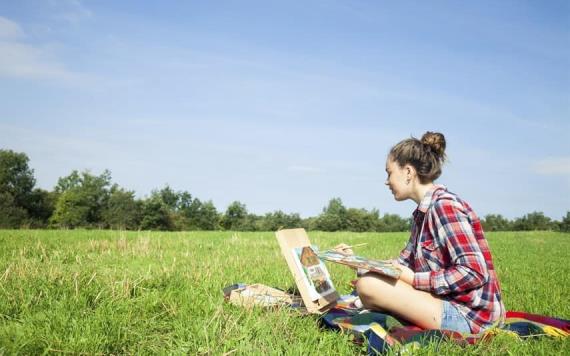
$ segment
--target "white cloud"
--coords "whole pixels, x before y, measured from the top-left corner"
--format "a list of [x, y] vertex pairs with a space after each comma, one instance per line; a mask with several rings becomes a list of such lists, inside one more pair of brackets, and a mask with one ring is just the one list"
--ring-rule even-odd
[[80, 79], [81, 75], [70, 71], [55, 57], [51, 51], [40, 45], [31, 44], [24, 41], [25, 34], [21, 27], [15, 22], [4, 17], [0, 17], [0, 77], [6, 77], [32, 79], [53, 79], [57, 80], [68, 81]]
[[44, 50], [27, 44], [15, 42], [4, 42], [0, 41], [0, 77], [32, 78], [49, 79], [60, 79], [67, 80], [72, 79], [74, 75], [70, 72], [66, 70], [62, 64], [51, 58], [50, 54]]
[[546, 158], [536, 162], [532, 166], [532, 170], [536, 173], [543, 175], [565, 175], [570, 176], [570, 157], [554, 157], [550, 158]]
[[20, 26], [15, 22], [4, 17], [0, 16], [0, 39], [16, 39], [24, 37], [24, 34]]

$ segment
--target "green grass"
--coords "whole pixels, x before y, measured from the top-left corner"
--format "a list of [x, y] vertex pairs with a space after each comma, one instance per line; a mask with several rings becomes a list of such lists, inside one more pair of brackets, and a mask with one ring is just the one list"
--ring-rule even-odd
[[[0, 354], [82, 353], [89, 354], [225, 354], [361, 354], [364, 349], [351, 343], [347, 335], [319, 329], [317, 317], [301, 316], [289, 310], [247, 310], [224, 303], [221, 288], [236, 282], [261, 283], [286, 289], [294, 285], [273, 233], [179, 232], [57, 231], [0, 231]], [[570, 319], [569, 291], [570, 287], [570, 234], [544, 232], [514, 233], [488, 233], [507, 309], [550, 315]], [[570, 340], [544, 339], [520, 342], [507, 338], [498, 338], [489, 343], [463, 348], [453, 345], [431, 346], [421, 350], [419, 354], [549, 354], [570, 354]], [[356, 253], [381, 259], [396, 256], [408, 237], [406, 233], [333, 233], [311, 232], [311, 241], [324, 249], [341, 242], [352, 244], [368, 242], [367, 246], [358, 249]], [[349, 292], [348, 282], [354, 277], [352, 271], [346, 267], [328, 264], [336, 286], [342, 294]]]

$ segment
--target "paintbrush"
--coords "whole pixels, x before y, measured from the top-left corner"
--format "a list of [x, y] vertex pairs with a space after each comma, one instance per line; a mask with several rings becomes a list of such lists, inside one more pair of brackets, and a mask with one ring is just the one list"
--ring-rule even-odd
[[[367, 245], [369, 243], [358, 243], [360, 244], [356, 244], [343, 247], [342, 250], [351, 249], [357, 247], [359, 247]], [[324, 251], [329, 251], [329, 250], [340, 252], [336, 250], [334, 248], [334, 247], [326, 250]]]

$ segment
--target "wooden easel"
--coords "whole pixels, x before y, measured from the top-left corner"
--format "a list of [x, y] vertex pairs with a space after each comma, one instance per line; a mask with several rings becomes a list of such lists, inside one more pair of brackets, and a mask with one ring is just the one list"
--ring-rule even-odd
[[304, 272], [300, 269], [295, 261], [295, 257], [292, 251], [295, 248], [301, 248], [307, 246], [311, 246], [307, 233], [302, 227], [297, 229], [287, 229], [276, 231], [276, 237], [279, 243], [281, 250], [294, 277], [298, 289], [300, 293], [306, 308], [309, 313], [321, 314], [335, 305], [339, 295], [337, 291], [330, 293], [315, 300], [312, 300], [310, 292], [305, 281], [306, 277]]

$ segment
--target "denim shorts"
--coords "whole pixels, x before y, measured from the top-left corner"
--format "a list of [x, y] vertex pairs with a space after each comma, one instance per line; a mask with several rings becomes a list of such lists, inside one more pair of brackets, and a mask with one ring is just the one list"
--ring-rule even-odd
[[449, 301], [443, 300], [442, 305], [442, 314], [441, 329], [446, 330], [451, 330], [456, 331], [462, 333], [471, 333], [471, 330], [469, 324], [466, 319], [453, 304], [452, 305]]

